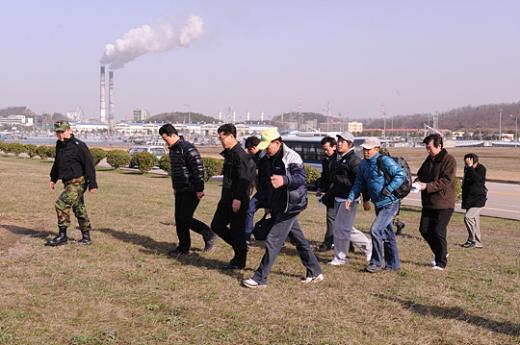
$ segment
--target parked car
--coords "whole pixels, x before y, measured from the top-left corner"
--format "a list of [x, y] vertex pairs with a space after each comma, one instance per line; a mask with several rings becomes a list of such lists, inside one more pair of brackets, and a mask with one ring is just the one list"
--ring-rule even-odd
[[[148, 152], [153, 154], [157, 159], [157, 161], [165, 154], [168, 152], [164, 146], [154, 145], [138, 145], [131, 147], [128, 152], [132, 157], [139, 152]], [[130, 164], [130, 168], [137, 168], [133, 159]]]

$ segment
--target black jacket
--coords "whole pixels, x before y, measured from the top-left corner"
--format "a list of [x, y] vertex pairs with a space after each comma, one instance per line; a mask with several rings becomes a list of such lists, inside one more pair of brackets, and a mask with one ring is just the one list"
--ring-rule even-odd
[[324, 157], [321, 162], [322, 166], [322, 170], [319, 183], [319, 191], [323, 193], [327, 193], [331, 183], [330, 177], [332, 161], [335, 156], [335, 154], [334, 154], [330, 157]]
[[487, 189], [485, 185], [486, 175], [486, 167], [479, 163], [476, 168], [470, 167], [465, 167], [463, 180], [462, 187], [462, 208], [467, 209], [475, 207], [484, 207], [487, 199]]
[[337, 151], [331, 160], [331, 179], [330, 192], [334, 197], [347, 198], [354, 183], [358, 172], [359, 166], [361, 162], [361, 158], [356, 154], [354, 150], [350, 150], [342, 158]]
[[256, 166], [252, 157], [237, 143], [233, 148], [222, 151], [221, 154], [224, 158], [223, 175], [223, 183], [221, 199], [223, 201], [229, 202], [235, 199], [242, 201], [248, 199], [251, 192], [252, 185], [256, 177]]
[[89, 189], [97, 188], [95, 168], [91, 154], [86, 144], [71, 135], [70, 139], [66, 139], [63, 141], [57, 141], [56, 146], [56, 156], [50, 174], [51, 181], [55, 183], [59, 180], [66, 181], [76, 178], [85, 177]]
[[[266, 190], [267, 205], [266, 208], [270, 208], [274, 216], [283, 215], [294, 215], [299, 213], [307, 207], [307, 194], [306, 183], [307, 175], [305, 171], [301, 157], [294, 151], [284, 144], [282, 148], [275, 156], [267, 158], [259, 171], [259, 178], [265, 181], [269, 181]], [[284, 176], [284, 185], [278, 189], [274, 189], [270, 182], [271, 175], [280, 175]]]
[[171, 164], [171, 173], [173, 189], [178, 192], [190, 191], [195, 192], [202, 192], [204, 189], [204, 166], [200, 154], [193, 144], [180, 138], [176, 143], [169, 148], [169, 156]]

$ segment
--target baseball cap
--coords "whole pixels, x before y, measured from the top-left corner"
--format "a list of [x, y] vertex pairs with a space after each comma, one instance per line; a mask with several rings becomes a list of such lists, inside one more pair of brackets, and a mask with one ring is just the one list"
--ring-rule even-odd
[[62, 132], [68, 129], [70, 129], [70, 125], [68, 121], [56, 121], [54, 124], [54, 131], [57, 132]]
[[261, 136], [261, 140], [260, 142], [257, 146], [258, 149], [262, 150], [266, 149], [269, 144], [274, 140], [279, 139], [281, 136], [278, 130], [279, 129], [272, 127], [274, 128], [269, 128], [262, 131]]
[[336, 135], [338, 139], [342, 139], [348, 141], [352, 143], [354, 143], [355, 138], [354, 138], [353, 134], [347, 131]]
[[381, 147], [381, 143], [379, 139], [376, 137], [367, 137], [361, 147], [368, 150], [375, 148], [373, 147]]

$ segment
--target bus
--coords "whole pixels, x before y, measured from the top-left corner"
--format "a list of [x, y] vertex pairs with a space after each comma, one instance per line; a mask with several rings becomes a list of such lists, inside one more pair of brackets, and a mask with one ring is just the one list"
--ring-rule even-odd
[[[326, 135], [337, 139], [336, 135], [341, 133], [339, 132], [300, 132], [294, 133], [294, 132], [286, 135], [282, 134], [282, 139], [285, 144], [299, 154], [304, 162], [321, 169], [321, 162], [325, 156], [321, 145], [321, 141]], [[354, 145], [358, 151], [361, 145], [367, 137], [365, 136], [360, 137], [355, 137]], [[390, 140], [386, 139], [380, 139], [383, 147], [388, 146]]]

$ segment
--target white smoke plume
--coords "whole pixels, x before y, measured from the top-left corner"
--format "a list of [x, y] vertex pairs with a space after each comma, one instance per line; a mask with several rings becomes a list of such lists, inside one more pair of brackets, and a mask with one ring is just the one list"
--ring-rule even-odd
[[148, 53], [156, 53], [165, 52], [180, 47], [187, 47], [195, 40], [201, 37], [204, 33], [203, 21], [201, 17], [191, 15], [185, 25], [178, 34], [170, 23], [163, 23], [152, 26], [146, 25], [131, 29], [115, 42], [106, 45], [103, 57], [101, 59], [101, 64], [108, 64], [112, 70], [121, 68], [127, 63], [139, 57]]

